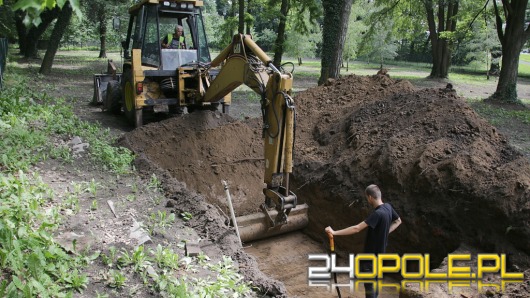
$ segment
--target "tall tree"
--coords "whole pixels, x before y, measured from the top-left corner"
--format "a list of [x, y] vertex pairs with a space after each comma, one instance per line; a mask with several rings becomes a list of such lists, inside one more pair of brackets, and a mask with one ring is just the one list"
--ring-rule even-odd
[[238, 33], [244, 34], [245, 20], [245, 0], [238, 0], [239, 7], [238, 26]]
[[[275, 44], [275, 53], [273, 62], [275, 65], [280, 66], [284, 52], [288, 49], [288, 43], [292, 46], [293, 44], [298, 43], [300, 48], [296, 52], [300, 54], [307, 51], [307, 47], [314, 46], [315, 38], [310, 36], [312, 32], [316, 32], [313, 28], [322, 14], [320, 5], [321, 4], [314, 0], [283, 0], [281, 7], [281, 17], [277, 32], [278, 32]], [[290, 39], [299, 39], [297, 40], [292, 40], [289, 42], [287, 33], [288, 29], [291, 33]], [[306, 42], [309, 44], [303, 45], [299, 44], [302, 42]], [[301, 64], [301, 57], [297, 56], [300, 64]], [[291, 47], [290, 51], [293, 52]]]
[[321, 75], [317, 84], [321, 85], [326, 82], [329, 78], [336, 78], [339, 76], [342, 59], [342, 54], [348, 27], [351, 8], [353, 0], [322, 0], [324, 14], [323, 33], [323, 41], [321, 71]]
[[502, 4], [501, 13], [496, 0], [493, 3], [496, 20], [497, 34], [501, 44], [502, 50], [502, 62], [499, 79], [495, 93], [489, 98], [492, 100], [511, 102], [517, 102], [517, 82], [519, 59], [519, 54], [530, 35], [530, 26], [526, 25], [525, 20], [528, 3], [528, 0], [501, 0]]
[[72, 14], [72, 7], [68, 2], [62, 9], [52, 32], [49, 44], [45, 55], [43, 59], [39, 73], [44, 74], [49, 74], [53, 65], [53, 61], [63, 35], [67, 28], [71, 18]]
[[[424, 5], [426, 10], [429, 33], [432, 49], [432, 67], [430, 77], [446, 78], [448, 75], [451, 59], [451, 54], [450, 39], [448, 38], [452, 32], [456, 31], [457, 17], [459, 5], [459, 0], [438, 0], [437, 5], [431, 0], [423, 0]], [[436, 25], [436, 18], [438, 22]], [[435, 10], [437, 11], [435, 15]]]
[[107, 10], [105, 6], [106, 5], [100, 5], [95, 9], [97, 12], [97, 18], [99, 23], [98, 30], [99, 28], [100, 46], [100, 52], [98, 58], [105, 58], [107, 57], [106, 50], [106, 46], [107, 24], [107, 15], [108, 17]]
[[[112, 8], [116, 3], [109, 3], [109, 1], [94, 0], [90, 2], [84, 0], [83, 5], [87, 18], [91, 23], [96, 25], [97, 35], [99, 36], [100, 46], [100, 50], [98, 58], [107, 58], [106, 51], [107, 23], [108, 23], [108, 10]], [[111, 2], [117, 2], [116, 0]]]
[[273, 64], [277, 67], [281, 65], [282, 56], [284, 52], [285, 40], [285, 35], [288, 15], [290, 7], [290, 0], [281, 0], [280, 16], [280, 20], [279, 25], [277, 31], [277, 36], [276, 40], [274, 44], [274, 53]]
[[363, 37], [368, 29], [367, 25], [365, 25], [364, 18], [368, 15], [370, 6], [373, 6], [373, 3], [368, 3], [357, 1], [352, 4], [351, 13], [350, 17], [349, 22], [348, 30], [342, 55], [343, 63], [346, 63], [346, 71], [349, 71], [349, 61], [356, 58], [359, 54], [360, 45], [363, 44]]
[[252, 8], [252, 0], [247, 0], [247, 9], [244, 21], [246, 25], [246, 34], [249, 35], [251, 34], [251, 30], [253, 23]]

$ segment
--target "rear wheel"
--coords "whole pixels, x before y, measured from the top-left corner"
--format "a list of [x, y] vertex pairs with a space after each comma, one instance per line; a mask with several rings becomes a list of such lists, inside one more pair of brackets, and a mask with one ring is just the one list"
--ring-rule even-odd
[[133, 84], [132, 75], [131, 70], [129, 70], [125, 72], [124, 71], [123, 80], [124, 78], [123, 106], [126, 116], [130, 123], [136, 127], [139, 127], [143, 125], [143, 109], [136, 109], [135, 102], [135, 92]]
[[118, 81], [110, 81], [107, 86], [106, 92], [106, 96], [104, 100], [104, 106], [106, 110], [114, 114], [119, 114], [121, 111], [122, 104], [121, 103], [122, 91], [121, 93], [120, 85]]

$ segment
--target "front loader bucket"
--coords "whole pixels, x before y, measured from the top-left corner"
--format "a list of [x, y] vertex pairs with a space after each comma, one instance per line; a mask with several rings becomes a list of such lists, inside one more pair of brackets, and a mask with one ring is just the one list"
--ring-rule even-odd
[[[237, 224], [239, 228], [240, 237], [242, 242], [249, 242], [255, 240], [262, 239], [281, 234], [302, 229], [306, 227], [309, 222], [307, 212], [308, 208], [308, 204], [301, 204], [291, 210], [288, 216], [287, 224], [280, 225], [270, 228], [269, 220], [266, 214], [262, 213], [256, 213], [236, 218]], [[269, 212], [269, 215], [273, 218], [275, 218], [278, 211], [274, 210]]]
[[106, 96], [106, 92], [107, 86], [110, 81], [116, 79], [112, 76], [114, 75], [104, 74], [95, 74], [94, 77], [94, 92], [93, 97], [92, 104], [96, 105], [100, 105], [103, 104], [103, 101]]
[[99, 74], [95, 74], [93, 78], [94, 82], [94, 91], [92, 103], [94, 105], [99, 105], [103, 104], [103, 102], [106, 96], [106, 91], [109, 81], [121, 81], [122, 73], [117, 73], [115, 64], [110, 60], [108, 60], [107, 73]]

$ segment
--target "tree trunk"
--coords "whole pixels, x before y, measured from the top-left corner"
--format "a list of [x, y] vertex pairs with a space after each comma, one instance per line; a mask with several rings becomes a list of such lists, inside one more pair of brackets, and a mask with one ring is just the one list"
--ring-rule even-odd
[[26, 40], [25, 36], [27, 35], [27, 29], [23, 23], [24, 16], [25, 16], [24, 12], [17, 10], [15, 13], [15, 24], [17, 32], [19, 48], [19, 54], [23, 54], [25, 53], [26, 45]]
[[63, 6], [58, 19], [53, 29], [48, 47], [40, 68], [39, 73], [45, 75], [50, 73], [53, 63], [54, 58], [58, 48], [63, 35], [70, 21], [72, 14], [72, 6], [68, 3]]
[[[251, 34], [251, 27], [253, 26], [251, 18], [246, 21], [246, 34], [249, 35]], [[251, 0], [247, 0], [247, 13], [250, 17], [252, 15], [251, 12]]]
[[239, 0], [239, 16], [238, 29], [238, 33], [244, 34], [245, 20], [245, 0]]
[[352, 4], [352, 0], [322, 0], [324, 12], [323, 35], [323, 43], [321, 61], [321, 75], [318, 82], [319, 86], [323, 84], [330, 78], [338, 78], [340, 73], [340, 68], [342, 60], [341, 58], [348, 26], [350, 13]]
[[[519, 59], [519, 55], [522, 48], [530, 36], [530, 27], [525, 28], [525, 11], [529, 0], [502, 0], [505, 22], [502, 21], [496, 1], [493, 1], [495, 10], [497, 28], [497, 32], [502, 48], [502, 63], [497, 88], [495, 92], [489, 99], [494, 100], [509, 102], [517, 102], [517, 82]], [[503, 24], [506, 25], [503, 32]]]
[[288, 14], [290, 7], [290, 0], [282, 0], [281, 9], [280, 14], [281, 14], [280, 18], [280, 22], [278, 27], [277, 36], [274, 46], [274, 53], [273, 64], [278, 67], [281, 65], [282, 58], [284, 51], [286, 24]]
[[100, 52], [98, 58], [105, 58], [107, 57], [106, 52], [106, 42], [107, 22], [107, 15], [106, 11], [105, 6], [101, 6], [98, 12], [99, 24], [100, 44]]
[[[228, 13], [228, 19], [232, 20], [233, 19], [236, 17], [237, 5], [238, 2], [236, 1], [232, 1], [231, 3], [230, 10]], [[234, 29], [235, 29], [233, 24], [229, 24], [231, 25], [227, 27], [228, 32], [227, 32], [229, 39], [229, 41], [231, 41], [234, 34]]]
[[424, 3], [426, 10], [427, 18], [432, 49], [432, 67], [430, 77], [441, 78], [447, 78], [451, 60], [450, 42], [445, 38], [441, 38], [439, 34], [441, 32], [448, 31], [450, 32], [455, 31], [456, 25], [456, 16], [458, 12], [458, 0], [451, 0], [447, 1], [443, 0], [439, 0], [438, 5], [437, 20], [438, 18], [438, 26], [436, 26], [433, 4], [432, 0], [426, 0]]

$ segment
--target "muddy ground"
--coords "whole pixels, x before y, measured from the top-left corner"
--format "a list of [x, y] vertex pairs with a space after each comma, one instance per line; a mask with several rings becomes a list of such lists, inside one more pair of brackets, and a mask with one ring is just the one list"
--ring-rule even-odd
[[[372, 182], [382, 186], [385, 201], [391, 202], [403, 218], [403, 225], [391, 237], [388, 252], [404, 252], [431, 253], [436, 264], [442, 262], [445, 256], [465, 244], [485, 252], [508, 253], [512, 268], [529, 269], [530, 165], [527, 158], [512, 147], [507, 137], [480, 117], [454, 90], [442, 88], [446, 82], [433, 81], [434, 89], [417, 89], [408, 82], [381, 76], [362, 77], [350, 76], [298, 93], [296, 97], [298, 116], [295, 157], [294, 190], [301, 199], [310, 205], [310, 225], [304, 232], [325, 249], [327, 241], [322, 229], [328, 225], [340, 228], [356, 223], [368, 215], [369, 209], [362, 195], [363, 188]], [[129, 183], [146, 183], [154, 172], [163, 181], [165, 200], [155, 208], [193, 213], [193, 220], [175, 227], [176, 231], [187, 228], [188, 236], [204, 239], [204, 248], [214, 254], [222, 253], [234, 256], [243, 274], [271, 294], [288, 293], [282, 282], [267, 277], [259, 270], [256, 261], [243, 250], [237, 248], [236, 238], [227, 226], [228, 214], [221, 180], [228, 180], [238, 216], [254, 212], [261, 203], [262, 171], [261, 120], [252, 118], [241, 120], [244, 116], [255, 116], [244, 101], [234, 104], [231, 112], [236, 118], [214, 112], [201, 112], [151, 123], [131, 132], [123, 119], [116, 118], [87, 105], [92, 95], [92, 80], [86, 73], [70, 76], [68, 83], [64, 82], [64, 75], [55, 71], [50, 80], [59, 86], [55, 91], [62, 96], [71, 96], [78, 101], [77, 113], [84, 119], [100, 122], [122, 137], [120, 143], [134, 150], [138, 155], [136, 167], [141, 177]], [[121, 198], [121, 209], [142, 213], [146, 200], [131, 206], [126, 200], [131, 184], [120, 182], [94, 170], [113, 192], [108, 196]], [[339, 252], [360, 252], [363, 239], [362, 235], [336, 242]], [[53, 179], [60, 181], [71, 174], [54, 165], [40, 165], [60, 178]], [[182, 237], [161, 236], [164, 241], [178, 244]], [[303, 289], [289, 294], [304, 296], [308, 289]], [[104, 248], [109, 242], [105, 240], [97, 244]], [[113, 219], [107, 231], [118, 223]], [[119, 231], [112, 231], [113, 238], [118, 238]], [[77, 226], [73, 222], [70, 230], [75, 230]], [[84, 175], [95, 175], [89, 170]], [[130, 222], [122, 222], [124, 228]], [[92, 229], [102, 228], [95, 224]], [[102, 216], [111, 217], [109, 212]]]

